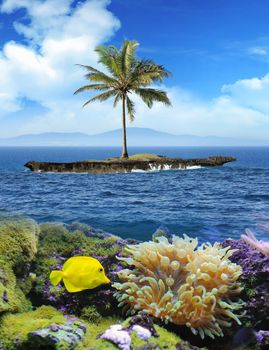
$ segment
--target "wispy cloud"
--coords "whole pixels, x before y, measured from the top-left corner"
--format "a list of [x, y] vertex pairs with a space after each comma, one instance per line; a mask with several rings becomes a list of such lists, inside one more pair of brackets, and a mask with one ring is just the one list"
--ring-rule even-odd
[[251, 47], [247, 50], [250, 55], [267, 56], [269, 53], [269, 51], [267, 47], [263, 47], [255, 46], [256, 47]]
[[269, 63], [269, 37], [263, 36], [265, 37], [259, 37], [253, 40], [235, 41], [230, 42], [223, 45], [224, 53], [226, 52], [227, 55], [237, 56], [239, 57], [243, 57], [252, 59]]

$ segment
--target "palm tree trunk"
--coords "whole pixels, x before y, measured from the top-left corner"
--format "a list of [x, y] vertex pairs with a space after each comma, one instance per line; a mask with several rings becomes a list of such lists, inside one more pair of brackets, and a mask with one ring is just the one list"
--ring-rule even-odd
[[122, 132], [123, 140], [122, 153], [121, 157], [124, 158], [128, 158], [127, 145], [126, 128], [126, 120], [125, 103], [125, 96], [123, 96], [122, 99]]

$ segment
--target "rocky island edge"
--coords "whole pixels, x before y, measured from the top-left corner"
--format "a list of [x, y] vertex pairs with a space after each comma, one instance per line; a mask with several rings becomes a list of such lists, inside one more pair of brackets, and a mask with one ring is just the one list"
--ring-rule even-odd
[[236, 158], [227, 156], [210, 156], [207, 158], [195, 158], [191, 159], [173, 158], [151, 154], [139, 154], [128, 157], [128, 159], [114, 158], [110, 158], [103, 160], [88, 160], [73, 162], [46, 162], [30, 161], [25, 164], [26, 167], [35, 172], [58, 172], [91, 173], [98, 174], [121, 173], [126, 173], [136, 171], [165, 170], [171, 170], [184, 169], [196, 166], [206, 167], [221, 166], [226, 163], [236, 161]]

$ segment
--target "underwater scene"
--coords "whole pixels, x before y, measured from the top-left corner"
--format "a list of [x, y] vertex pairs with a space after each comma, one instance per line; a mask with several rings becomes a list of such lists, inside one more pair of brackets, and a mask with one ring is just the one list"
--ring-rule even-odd
[[[0, 348], [4, 350], [67, 349], [103, 350], [180, 349], [216, 349], [268, 349], [269, 279], [269, 243], [257, 239], [252, 231], [248, 230], [238, 239], [229, 239], [213, 243], [202, 243], [195, 237], [171, 235], [168, 231], [158, 229], [148, 241], [139, 241], [133, 238], [126, 239], [83, 224], [39, 223], [29, 218], [21, 216], [1, 216], [0, 221]], [[269, 231], [269, 225], [263, 225], [263, 231]]]

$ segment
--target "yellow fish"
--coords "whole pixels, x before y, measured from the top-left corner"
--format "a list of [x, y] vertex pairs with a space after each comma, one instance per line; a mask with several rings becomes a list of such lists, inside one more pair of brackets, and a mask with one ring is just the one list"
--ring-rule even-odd
[[83, 290], [96, 288], [102, 284], [110, 283], [110, 280], [106, 277], [103, 266], [101, 264], [97, 259], [91, 257], [83, 256], [75, 256], [68, 259], [64, 264], [61, 270], [55, 270], [51, 272], [50, 277], [51, 285], [56, 286], [62, 279], [68, 292], [72, 293], [79, 292]]

